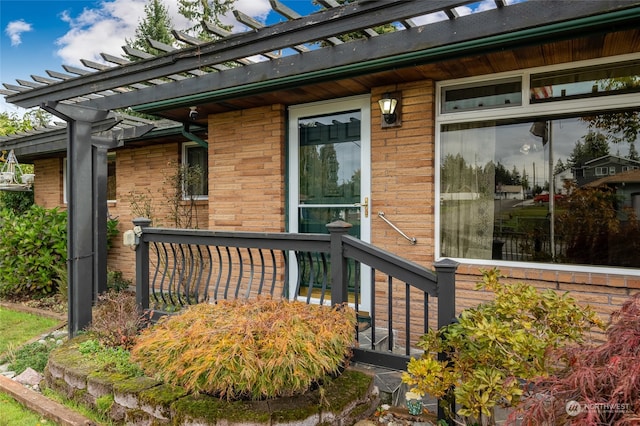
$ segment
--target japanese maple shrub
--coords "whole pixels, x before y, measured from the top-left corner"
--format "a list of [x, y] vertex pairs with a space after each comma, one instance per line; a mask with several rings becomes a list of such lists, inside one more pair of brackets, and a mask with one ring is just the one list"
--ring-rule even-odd
[[[567, 293], [561, 294], [551, 290], [540, 292], [532, 286], [521, 283], [505, 284], [499, 282], [500, 274], [496, 268], [483, 271], [483, 280], [478, 283], [476, 290], [493, 291], [493, 300], [463, 311], [455, 322], [438, 330], [432, 330], [423, 336], [418, 344], [425, 352], [421, 358], [412, 358], [408, 364], [407, 372], [403, 374], [403, 381], [409, 385], [411, 391], [440, 398], [446, 411], [450, 409], [453, 396], [458, 407], [456, 414], [449, 412], [449, 416], [461, 424], [494, 424], [494, 407], [515, 405], [523, 395], [523, 384], [535, 377], [548, 374], [553, 365], [547, 355], [550, 350], [572, 342], [582, 342], [586, 331], [601, 322], [591, 308], [581, 308]], [[438, 353], [446, 354], [447, 360], [438, 359]]]
[[158, 323], [142, 332], [132, 350], [132, 357], [149, 375], [165, 382], [184, 387], [187, 391], [211, 394], [228, 400], [249, 399], [257, 400], [301, 394], [341, 371], [348, 361], [355, 341], [355, 311], [347, 306], [332, 307], [306, 304], [302, 302], [263, 298], [250, 301], [236, 300], [194, 305], [176, 315], [163, 317]]
[[612, 314], [610, 323], [606, 331], [607, 341], [597, 346], [573, 346], [556, 351], [553, 361], [563, 368], [551, 375], [540, 377], [534, 381], [530, 395], [524, 399], [518, 411], [513, 414], [512, 418], [521, 417], [520, 424], [527, 425], [555, 424], [592, 426], [601, 425], [640, 425], [640, 294], [636, 294], [623, 304], [620, 310]]

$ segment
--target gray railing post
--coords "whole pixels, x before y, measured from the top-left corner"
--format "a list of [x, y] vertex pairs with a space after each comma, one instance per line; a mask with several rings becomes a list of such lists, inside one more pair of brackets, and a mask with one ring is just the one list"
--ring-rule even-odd
[[[443, 259], [433, 264], [437, 274], [438, 323], [438, 330], [454, 322], [456, 317], [455, 308], [455, 276], [457, 268], [459, 264], [451, 259]], [[437, 416], [438, 420], [445, 420], [448, 424], [452, 424], [450, 419], [441, 405], [439, 400], [437, 410]], [[448, 396], [451, 396], [449, 408], [453, 414], [455, 411], [455, 399], [453, 399], [453, 390], [451, 389]], [[447, 360], [448, 356], [444, 353], [439, 353], [437, 358], [441, 361]]]
[[[136, 301], [138, 308], [144, 311], [149, 308], [149, 246], [148, 242], [144, 242], [143, 239], [136, 235]], [[139, 227], [143, 232], [145, 227], [149, 227], [151, 224], [151, 220], [143, 217], [134, 218], [133, 220], [134, 227]]]
[[443, 259], [433, 264], [437, 274], [438, 320], [438, 329], [450, 324], [454, 321], [456, 316], [455, 309], [455, 276], [457, 268], [459, 264], [451, 259]]
[[348, 273], [347, 260], [343, 257], [342, 236], [348, 233], [352, 225], [341, 220], [337, 220], [326, 225], [330, 234], [330, 245], [331, 287], [331, 301], [332, 305], [344, 303], [348, 301]]

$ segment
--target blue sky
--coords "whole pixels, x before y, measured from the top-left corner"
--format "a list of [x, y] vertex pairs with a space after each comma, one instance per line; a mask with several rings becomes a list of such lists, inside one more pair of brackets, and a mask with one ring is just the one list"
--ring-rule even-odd
[[[16, 79], [31, 81], [31, 75], [47, 76], [46, 70], [64, 72], [62, 64], [82, 67], [79, 60], [84, 59], [102, 62], [99, 54], [104, 52], [121, 57], [125, 38], [133, 38], [138, 22], [144, 15], [144, 7], [148, 0], [0, 0], [0, 83], [16, 84]], [[265, 23], [273, 23], [285, 19], [271, 10], [268, 0], [236, 0], [235, 8]], [[280, 0], [287, 6], [303, 16], [319, 9], [309, 0]], [[176, 0], [164, 0], [176, 29], [187, 28], [183, 18], [177, 13]], [[25, 110], [6, 103], [0, 94], [0, 112], [14, 112], [21, 116]], [[243, 27], [231, 16], [227, 22], [235, 26], [235, 30], [240, 31]]]

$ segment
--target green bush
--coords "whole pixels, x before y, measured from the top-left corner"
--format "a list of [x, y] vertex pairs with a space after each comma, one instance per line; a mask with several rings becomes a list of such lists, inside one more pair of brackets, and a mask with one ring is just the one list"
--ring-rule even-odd
[[0, 191], [0, 203], [3, 207], [8, 209], [17, 214], [21, 214], [27, 211], [34, 203], [34, 195], [33, 191], [16, 192], [6, 191]]
[[[499, 282], [500, 274], [497, 268], [483, 272], [483, 281], [478, 284], [478, 288], [494, 292], [494, 300], [463, 311], [456, 322], [436, 331], [432, 330], [422, 337], [418, 345], [425, 350], [424, 357], [411, 359], [402, 379], [413, 391], [422, 395], [426, 394], [442, 399], [444, 408], [448, 409], [451, 405], [448, 401], [453, 394], [459, 407], [456, 413], [449, 413], [453, 418], [456, 414], [465, 421], [483, 424], [494, 424], [494, 410], [496, 406], [511, 406], [517, 404], [523, 393], [523, 383], [539, 376], [548, 374], [555, 366], [554, 361], [547, 356], [551, 350], [570, 343], [581, 342], [585, 333], [595, 326], [602, 328], [603, 324], [591, 308], [581, 308], [567, 293], [560, 294], [551, 290], [539, 292], [534, 287], [522, 283], [504, 284]], [[438, 352], [448, 355], [448, 360], [438, 359]]]
[[355, 338], [355, 311], [344, 305], [338, 309], [294, 301], [276, 301], [269, 299], [260, 299], [252, 301], [221, 301], [216, 304], [195, 304], [179, 314], [165, 317], [156, 325], [143, 331], [132, 351], [132, 359], [140, 364], [147, 373], [164, 382], [184, 387], [187, 391], [205, 393], [229, 400], [250, 399], [257, 400], [302, 394], [328, 377], [339, 373], [348, 361]]
[[67, 226], [66, 213], [57, 209], [45, 209], [35, 205], [18, 215], [11, 211], [6, 209], [0, 212], [0, 225], [2, 229], [0, 237], [0, 297], [37, 297], [55, 294], [57, 290], [56, 280], [57, 276], [56, 266], [65, 265], [67, 258], [67, 251], [66, 234]]

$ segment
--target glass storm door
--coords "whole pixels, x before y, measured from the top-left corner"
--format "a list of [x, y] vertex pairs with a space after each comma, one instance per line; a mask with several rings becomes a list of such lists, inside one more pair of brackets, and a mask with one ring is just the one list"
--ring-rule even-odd
[[[370, 221], [371, 215], [370, 188], [370, 104], [369, 96], [324, 102], [291, 107], [289, 118], [289, 147], [290, 193], [289, 232], [310, 233], [329, 233], [325, 225], [336, 220], [342, 220], [351, 224], [350, 234], [365, 241], [370, 241]], [[306, 298], [310, 295], [315, 300], [330, 304], [330, 288], [322, 286], [322, 273], [314, 273], [313, 266], [319, 264], [310, 259], [309, 263], [292, 269], [290, 294], [295, 294], [298, 274], [304, 277], [302, 286], [298, 289], [297, 298]], [[359, 303], [364, 310], [369, 301], [369, 271], [359, 265], [349, 264], [349, 300], [354, 302], [357, 289]]]

